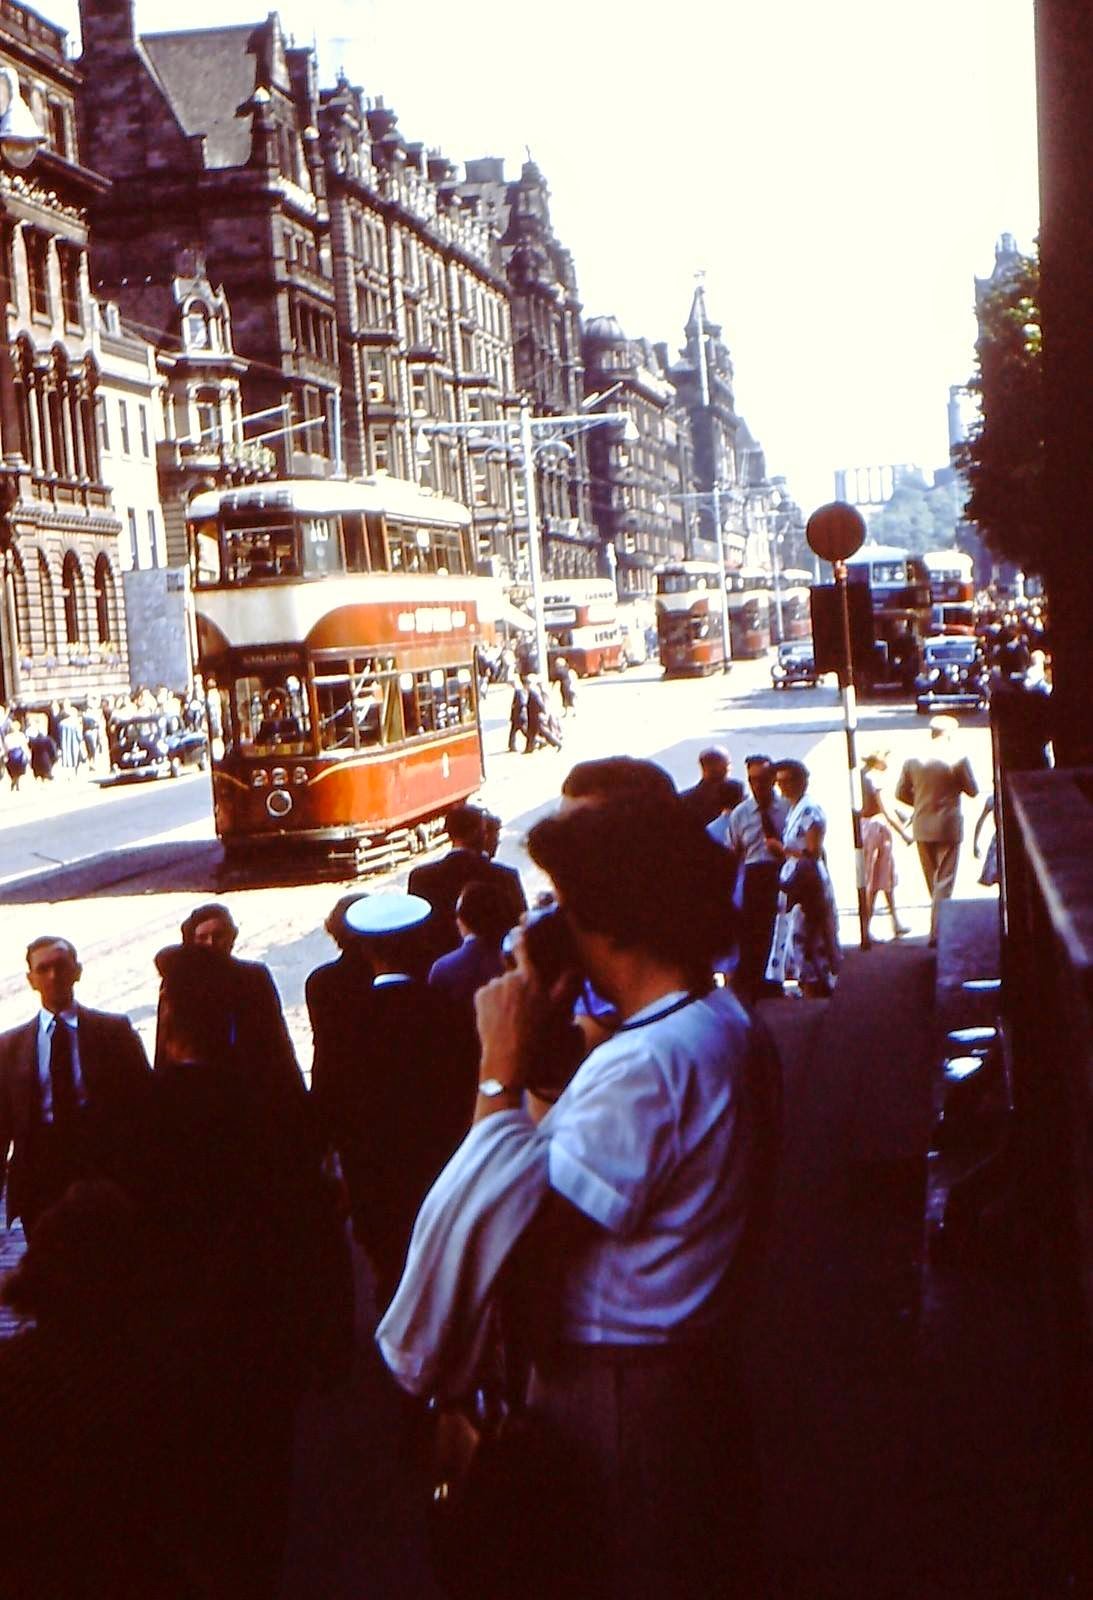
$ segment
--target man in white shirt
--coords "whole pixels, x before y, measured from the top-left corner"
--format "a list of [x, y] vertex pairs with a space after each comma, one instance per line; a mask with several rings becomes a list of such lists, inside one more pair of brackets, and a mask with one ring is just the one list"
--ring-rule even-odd
[[[733, 934], [729, 861], [676, 797], [633, 796], [569, 807], [533, 827], [527, 844], [532, 858], [551, 877], [584, 975], [615, 1005], [622, 1021], [613, 1035], [590, 1053], [537, 1131], [521, 1107], [538, 1030], [563, 998], [564, 983], [546, 991], [518, 938], [516, 969], [478, 991], [477, 1012], [482, 1054], [477, 1124], [503, 1112], [511, 1139], [525, 1120], [527, 1141], [547, 1138], [548, 1198], [518, 1250], [546, 1304], [529, 1320], [558, 1334], [537, 1346], [529, 1401], [563, 1447], [580, 1503], [569, 1506], [558, 1546], [573, 1592], [704, 1600], [729, 1573], [750, 1593], [758, 1525], [753, 1455], [735, 1367], [735, 1332], [765, 1233], [776, 1161], [781, 1088], [777, 1068], [733, 994], [711, 986], [712, 965]], [[657, 895], [633, 871], [634, 859], [657, 862]]]
[[151, 1076], [143, 1047], [127, 1017], [97, 1012], [76, 1004], [73, 992], [82, 972], [75, 948], [65, 939], [48, 935], [33, 940], [27, 950], [27, 982], [40, 998], [40, 1009], [31, 1021], [0, 1035], [0, 1169], [6, 1166], [6, 1209], [8, 1225], [20, 1216], [29, 1236], [42, 1212], [59, 1199], [72, 1182], [85, 1178], [109, 1178], [128, 1188], [139, 1188], [146, 1177]]
[[767, 984], [764, 977], [777, 909], [781, 857], [770, 850], [767, 839], [780, 840], [789, 805], [775, 790], [775, 766], [766, 754], [748, 755], [745, 764], [750, 793], [731, 813], [726, 835], [725, 845], [734, 851], [742, 872], [740, 931], [739, 935], [740, 955], [734, 979], [734, 990], [745, 1003], [752, 1004], [767, 991], [778, 992], [778, 986]]

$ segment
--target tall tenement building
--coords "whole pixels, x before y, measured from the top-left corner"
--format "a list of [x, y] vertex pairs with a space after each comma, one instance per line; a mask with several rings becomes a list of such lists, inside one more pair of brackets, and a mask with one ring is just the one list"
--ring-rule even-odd
[[605, 316], [590, 318], [584, 334], [585, 381], [591, 401], [602, 395], [603, 408], [628, 414], [633, 440], [626, 440], [619, 428], [604, 426], [591, 432], [588, 443], [594, 516], [617, 571], [618, 592], [621, 599], [645, 598], [653, 593], [653, 570], [663, 561], [682, 558], [686, 552], [682, 428], [687, 426], [675, 403], [675, 393], [652, 346], [645, 340], [629, 340], [615, 317]]
[[96, 291], [117, 304], [129, 324], [157, 339], [178, 320], [176, 285], [179, 259], [188, 251], [228, 297], [236, 350], [247, 361], [242, 390], [249, 437], [268, 435], [282, 473], [330, 473], [340, 456], [340, 374], [334, 277], [318, 120], [319, 107], [313, 51], [288, 46], [275, 13], [256, 25], [135, 36], [132, 0], [80, 0], [83, 45], [80, 114], [84, 160], [113, 180], [90, 207]]
[[[573, 259], [554, 233], [549, 211], [549, 191], [539, 168], [529, 159], [517, 180], [506, 181], [503, 162], [495, 157], [469, 160], [460, 194], [497, 227], [510, 299], [516, 382], [537, 417], [571, 415], [580, 411], [585, 394], [582, 369], [581, 308]], [[548, 446], [537, 453], [535, 471], [545, 574], [555, 577], [594, 576], [603, 569], [604, 552], [592, 512], [587, 433], [573, 431], [558, 449]]]
[[320, 127], [330, 219], [342, 386], [342, 413], [348, 470], [355, 475], [383, 471], [420, 481], [466, 503], [472, 511], [481, 567], [501, 571], [513, 569], [514, 468], [501, 451], [477, 448], [468, 432], [421, 433], [420, 421], [470, 423], [503, 417], [515, 400], [509, 304], [496, 229], [475, 201], [460, 194], [451, 162], [403, 138], [394, 111], [341, 80], [321, 96]]
[[[0, 476], [0, 554], [3, 582], [0, 610], [0, 702], [42, 707], [57, 697], [81, 701], [125, 690], [129, 681], [118, 551], [119, 525], [103, 475], [95, 413], [101, 362], [87, 274], [88, 210], [101, 201], [106, 185], [88, 169], [91, 159], [78, 142], [75, 101], [80, 77], [65, 55], [65, 33], [11, 0], [0, 0], [0, 306], [4, 319], [0, 349], [0, 426], [3, 460]], [[3, 132], [21, 125], [32, 141], [14, 157]]]

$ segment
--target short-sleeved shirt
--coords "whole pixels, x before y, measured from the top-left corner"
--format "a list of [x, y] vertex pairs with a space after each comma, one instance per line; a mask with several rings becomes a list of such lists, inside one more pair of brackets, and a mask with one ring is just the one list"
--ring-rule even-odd
[[674, 1010], [684, 994], [667, 995], [629, 1019], [621, 1030], [590, 1054], [541, 1126], [549, 1136], [550, 1185], [601, 1228], [566, 1274], [563, 1291], [562, 1337], [571, 1342], [661, 1344], [702, 1329], [715, 1319], [715, 1294], [738, 1245], [748, 1209], [752, 1131], [741, 1105], [750, 1024], [729, 990], [715, 990]]
[[[770, 852], [764, 842], [767, 833], [757, 800], [750, 793], [731, 813], [725, 844], [739, 852], [745, 866], [771, 862], [781, 859]], [[782, 796], [775, 794], [765, 808], [780, 837], [789, 809], [788, 804]]]

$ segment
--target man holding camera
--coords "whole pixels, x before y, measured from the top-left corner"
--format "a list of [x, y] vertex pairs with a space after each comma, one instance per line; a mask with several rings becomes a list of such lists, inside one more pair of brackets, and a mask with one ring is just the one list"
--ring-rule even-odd
[[[553, 881], [558, 905], [549, 946], [567, 945], [566, 970], [545, 977], [536, 967], [537, 938], [517, 936], [514, 969], [479, 990], [476, 1005], [482, 1047], [476, 1125], [464, 1149], [482, 1167], [495, 1136], [495, 1184], [542, 1185], [541, 1199], [512, 1256], [510, 1282], [535, 1286], [521, 1321], [534, 1332], [528, 1407], [572, 1469], [523, 1513], [540, 1528], [553, 1517], [557, 1535], [538, 1542], [528, 1593], [578, 1592], [637, 1600], [705, 1600], [731, 1578], [737, 1594], [758, 1592], [758, 1513], [754, 1456], [738, 1370], [737, 1336], [742, 1309], [750, 1296], [770, 1214], [780, 1121], [780, 1078], [776, 1063], [733, 994], [713, 985], [713, 964], [735, 935], [728, 859], [675, 794], [629, 793], [614, 799], [573, 799], [531, 829], [528, 852]], [[591, 1051], [537, 1129], [523, 1106], [542, 1061], [542, 1042], [585, 978], [615, 1007], [620, 1022], [610, 1037]], [[411, 1266], [381, 1340], [387, 1360], [417, 1291]], [[634, 859], [658, 862], [657, 896], [633, 870]], [[454, 1213], [466, 1222], [466, 1208], [456, 1188]], [[441, 1183], [456, 1183], [458, 1156]]]

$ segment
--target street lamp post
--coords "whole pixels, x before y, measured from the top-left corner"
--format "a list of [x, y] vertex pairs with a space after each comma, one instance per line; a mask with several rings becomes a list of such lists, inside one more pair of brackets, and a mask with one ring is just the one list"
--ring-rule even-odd
[[427, 440], [431, 436], [469, 435], [471, 440], [497, 438], [519, 458], [527, 515], [528, 561], [539, 672], [548, 673], [547, 647], [542, 589], [543, 583], [538, 506], [534, 467], [535, 453], [549, 442], [562, 440], [564, 435], [582, 432], [604, 424], [622, 427], [625, 441], [633, 442], [636, 430], [630, 413], [612, 412], [533, 416], [529, 399], [521, 399], [519, 417], [462, 422], [444, 421], [420, 423], [418, 427], [418, 454], [430, 454]]
[[871, 946], [864, 862], [862, 819], [863, 799], [861, 776], [856, 755], [857, 716], [847, 586], [847, 558], [858, 550], [865, 539], [866, 529], [864, 521], [857, 509], [843, 502], [831, 502], [812, 513], [806, 528], [806, 536], [811, 549], [819, 556], [833, 564], [842, 643], [839, 678], [842, 695], [849, 779], [861, 948], [867, 951]]
[[722, 512], [721, 452], [712, 416], [708, 365], [707, 344], [701, 297], [696, 297], [698, 321], [698, 373], [701, 404], [710, 421], [711, 459], [713, 486], [711, 490], [721, 594], [721, 620], [723, 655], [723, 671], [727, 673], [732, 667], [731, 636], [728, 597], [728, 579], [725, 557]]

